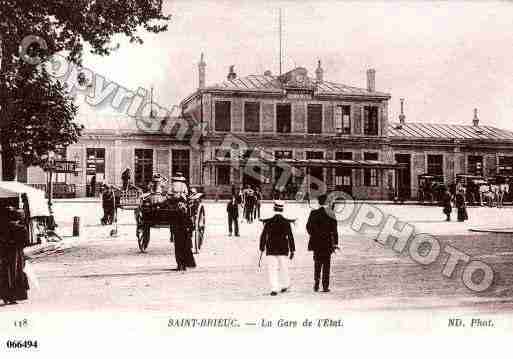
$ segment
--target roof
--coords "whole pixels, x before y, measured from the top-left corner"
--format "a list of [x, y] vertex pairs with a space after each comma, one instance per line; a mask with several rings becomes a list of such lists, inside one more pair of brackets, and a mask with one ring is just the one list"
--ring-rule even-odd
[[[158, 117], [153, 119], [146, 117], [133, 117], [126, 115], [99, 115], [97, 116], [91, 115], [89, 116], [81, 116], [77, 119], [77, 123], [82, 124], [86, 133], [107, 134], [151, 134], [156, 135], [161, 134], [170, 135], [175, 135], [182, 125], [186, 124], [185, 120], [181, 118], [172, 118], [166, 119]], [[186, 134], [190, 135], [191, 128], [188, 124]]]
[[[279, 76], [265, 75], [249, 75], [244, 77], [240, 77], [230, 80], [226, 80], [221, 83], [206, 87], [205, 90], [247, 91], [268, 92], [281, 93], [283, 89], [283, 85], [279, 80]], [[388, 97], [389, 94], [381, 92], [371, 92], [366, 89], [354, 87], [338, 83], [326, 81], [318, 82], [311, 78], [307, 78], [310, 83], [315, 83], [316, 90], [316, 94], [321, 95], [338, 95], [361, 96], [377, 96]]]
[[491, 126], [482, 126], [443, 124], [422, 123], [408, 122], [399, 127], [399, 123], [389, 123], [388, 136], [394, 138], [429, 138], [458, 139], [467, 140], [471, 139], [486, 140], [513, 140], [513, 132], [501, 129]]

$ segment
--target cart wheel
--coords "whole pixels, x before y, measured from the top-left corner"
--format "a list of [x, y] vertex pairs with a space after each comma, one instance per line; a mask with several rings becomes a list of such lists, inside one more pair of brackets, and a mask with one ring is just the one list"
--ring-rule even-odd
[[204, 243], [206, 238], [205, 227], [205, 211], [203, 206], [201, 206], [198, 210], [195, 222], [194, 238], [195, 252], [198, 253]]

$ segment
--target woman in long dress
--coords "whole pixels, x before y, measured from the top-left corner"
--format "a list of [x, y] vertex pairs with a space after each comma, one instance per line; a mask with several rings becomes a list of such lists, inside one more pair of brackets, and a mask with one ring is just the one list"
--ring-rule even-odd
[[26, 300], [28, 297], [27, 292], [29, 288], [27, 276], [24, 272], [25, 260], [23, 250], [28, 244], [29, 239], [27, 227], [24, 222], [24, 215], [23, 211], [12, 208], [2, 208], [0, 211], [0, 223], [8, 224], [0, 227], [0, 297], [5, 304], [15, 304], [21, 300]]
[[459, 222], [462, 222], [468, 219], [468, 216], [466, 208], [465, 199], [465, 195], [463, 190], [461, 190], [456, 194], [455, 199], [455, 205], [457, 209], [457, 218]]

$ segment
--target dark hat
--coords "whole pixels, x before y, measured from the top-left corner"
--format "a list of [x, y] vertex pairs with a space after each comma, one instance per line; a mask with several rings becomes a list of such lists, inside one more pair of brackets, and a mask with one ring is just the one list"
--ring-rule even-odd
[[283, 212], [284, 206], [284, 202], [281, 200], [275, 200], [274, 203], [274, 208], [273, 206], [274, 211], [279, 212]]
[[186, 180], [184, 176], [183, 178], [183, 173], [181, 172], [176, 172], [175, 176], [173, 177], [172, 178], [173, 181], [178, 182], [186, 182]]

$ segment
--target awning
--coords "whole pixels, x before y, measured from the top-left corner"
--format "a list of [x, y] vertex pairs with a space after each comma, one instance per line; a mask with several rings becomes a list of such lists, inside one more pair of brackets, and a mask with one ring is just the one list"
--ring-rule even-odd
[[31, 217], [48, 216], [50, 215], [49, 212], [47, 200], [45, 198], [45, 192], [22, 183], [14, 181], [0, 181], [0, 198], [15, 198], [21, 196], [21, 194], [26, 193], [28, 200], [30, 209], [30, 213]]
[[258, 166], [258, 164], [272, 166], [287, 165], [293, 167], [315, 167], [338, 168], [343, 168], [360, 169], [364, 168], [375, 169], [398, 169], [407, 168], [407, 164], [393, 163], [387, 163], [382, 161], [370, 160], [323, 160], [319, 159], [305, 160], [284, 159], [280, 160], [270, 160], [255, 158], [251, 158], [238, 160], [234, 160], [225, 158], [216, 158], [216, 159], [204, 161], [206, 165], [216, 166], [237, 165], [243, 167], [248, 165], [253, 166]]

